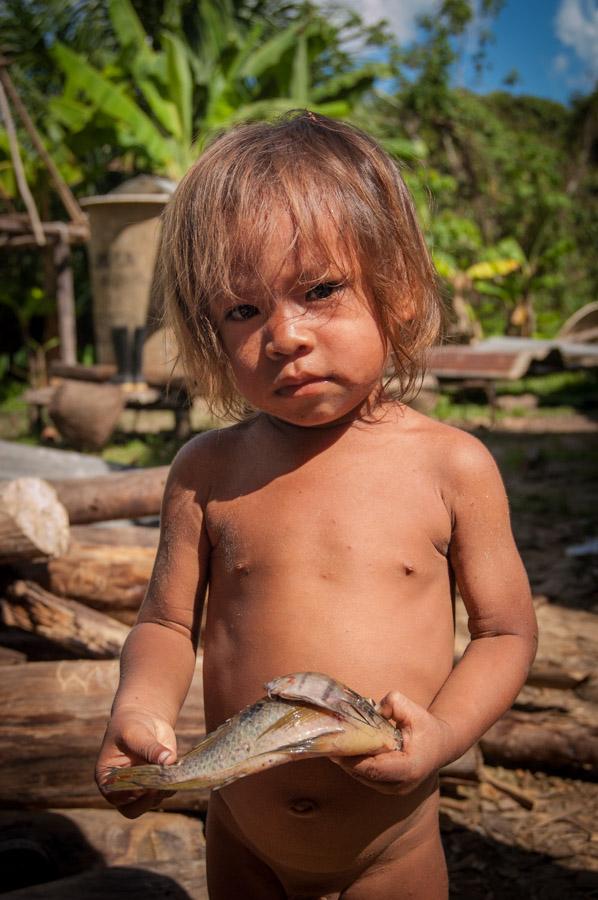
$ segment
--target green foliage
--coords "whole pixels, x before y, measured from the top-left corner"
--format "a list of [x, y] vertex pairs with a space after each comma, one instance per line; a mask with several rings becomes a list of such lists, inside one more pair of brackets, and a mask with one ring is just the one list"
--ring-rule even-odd
[[[598, 278], [598, 92], [574, 99], [569, 106], [501, 91], [482, 97], [453, 86], [468, 41], [464, 39], [474, 13], [483, 19], [472, 61], [482, 70], [493, 18], [500, 10], [503, 0], [441, 0], [435, 14], [422, 17], [420, 38], [409, 47], [396, 46], [383, 23], [367, 28], [357, 14], [335, 4], [266, 0], [2, 0], [0, 14], [3, 51], [13, 58], [10, 73], [63, 177], [82, 195], [104, 192], [136, 172], [151, 170], [179, 177], [213, 133], [238, 122], [274, 116], [290, 108], [306, 106], [337, 117], [346, 117], [375, 135], [400, 162], [447, 293], [477, 335], [533, 330], [539, 336], [554, 336], [569, 313], [595, 297]], [[51, 297], [31, 313], [34, 298], [48, 293], [35, 253], [25, 253], [21, 271], [13, 253], [0, 296], [0, 324], [13, 350], [24, 349], [1, 367], [20, 370], [52, 339], [46, 328]], [[19, 132], [27, 178], [44, 218], [65, 217], [26, 132]], [[89, 281], [81, 249], [75, 252], [78, 312], [83, 316], [82, 343], [90, 345]], [[17, 193], [5, 133], [0, 127], [0, 188], [11, 198]], [[393, 93], [382, 92], [380, 84], [393, 85]]]

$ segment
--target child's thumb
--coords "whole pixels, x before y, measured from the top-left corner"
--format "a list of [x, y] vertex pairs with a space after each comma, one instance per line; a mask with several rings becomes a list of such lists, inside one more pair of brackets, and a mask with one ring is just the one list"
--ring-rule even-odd
[[156, 736], [150, 729], [138, 726], [134, 729], [131, 729], [124, 737], [128, 749], [135, 754], [151, 763], [162, 764], [171, 763], [176, 761], [176, 746], [168, 746], [168, 743], [157, 740]]
[[379, 708], [380, 714], [386, 718], [394, 719], [398, 726], [410, 724], [417, 709], [417, 705], [403, 694], [396, 690], [390, 692], [380, 701]]

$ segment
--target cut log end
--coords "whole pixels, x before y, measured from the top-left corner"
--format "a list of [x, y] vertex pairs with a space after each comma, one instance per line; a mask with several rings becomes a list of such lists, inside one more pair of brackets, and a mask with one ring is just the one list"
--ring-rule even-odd
[[69, 524], [68, 513], [57, 497], [55, 490], [45, 481], [35, 478], [21, 478], [0, 484], [0, 562], [8, 562], [23, 559], [56, 557], [66, 553], [69, 543]]

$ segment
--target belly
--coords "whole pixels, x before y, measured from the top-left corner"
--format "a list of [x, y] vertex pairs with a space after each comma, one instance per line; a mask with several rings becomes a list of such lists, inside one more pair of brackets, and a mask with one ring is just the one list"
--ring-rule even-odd
[[211, 730], [240, 709], [263, 696], [265, 683], [275, 677], [297, 671], [318, 671], [330, 675], [363, 695], [378, 701], [390, 690], [399, 690], [421, 705], [428, 706], [452, 670], [454, 634], [450, 591], [437, 584], [411, 590], [391, 591], [381, 585], [353, 585], [351, 590], [339, 590], [311, 582], [307, 577], [299, 582], [287, 579], [284, 584], [263, 584], [255, 592], [250, 589], [222, 595], [211, 589], [207, 613], [204, 656], [205, 711], [207, 728]]
[[291, 878], [297, 874], [338, 876], [340, 889], [344, 877], [365, 870], [392, 841], [406, 841], [423, 818], [433, 819], [437, 814], [437, 780], [434, 776], [405, 797], [389, 797], [359, 783], [329, 761], [324, 759], [298, 761], [237, 782], [218, 792], [217, 802], [224, 802], [232, 824], [242, 841], [281, 875]]
[[[395, 688], [428, 707], [452, 669], [454, 636], [451, 596], [446, 562], [417, 580], [406, 574], [402, 580], [389, 570], [354, 572], [346, 582], [337, 568], [335, 578], [323, 579], [320, 572], [293, 565], [289, 564], [253, 578], [251, 573], [237, 580], [215, 574], [210, 587], [205, 635], [204, 678], [206, 724], [209, 731], [264, 694], [264, 684], [276, 676], [299, 671], [319, 671], [330, 675], [362, 694], [377, 701]], [[356, 781], [327, 759], [300, 760], [235, 782], [218, 792], [247, 843], [268, 862], [291, 871], [342, 872], [355, 865], [366, 867], [382, 848], [412, 827], [412, 819], [435, 792], [435, 777], [406, 797], [388, 797]]]

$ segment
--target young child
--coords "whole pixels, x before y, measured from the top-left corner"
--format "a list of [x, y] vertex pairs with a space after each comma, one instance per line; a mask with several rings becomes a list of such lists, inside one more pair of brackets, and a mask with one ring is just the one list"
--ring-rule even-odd
[[[175, 725], [193, 673], [204, 597], [209, 586], [204, 661], [206, 727], [209, 731], [264, 694], [264, 683], [278, 675], [307, 670], [326, 672], [368, 697], [382, 697], [381, 711], [403, 729], [404, 749], [368, 758], [302, 760], [243, 779], [211, 795], [207, 825], [208, 884], [212, 900], [342, 897], [346, 900], [440, 899], [447, 896], [447, 877], [438, 824], [437, 769], [463, 754], [512, 703], [525, 679], [535, 650], [535, 620], [526, 577], [511, 534], [507, 502], [494, 461], [475, 437], [426, 418], [400, 402], [422, 369], [424, 353], [437, 336], [441, 314], [434, 273], [405, 185], [391, 160], [371, 138], [351, 126], [307, 112], [288, 116], [278, 123], [244, 125], [216, 139], [184, 178], [166, 211], [161, 244], [165, 297], [187, 369], [211, 400], [243, 417], [239, 424], [197, 436], [181, 450], [172, 465], [163, 503], [161, 539], [148, 594], [123, 651], [121, 680], [98, 763], [100, 789], [109, 766], [176, 761]], [[455, 579], [468, 610], [471, 641], [461, 661], [453, 668], [453, 599]], [[157, 792], [108, 794], [124, 815], [134, 817], [160, 802]]]

